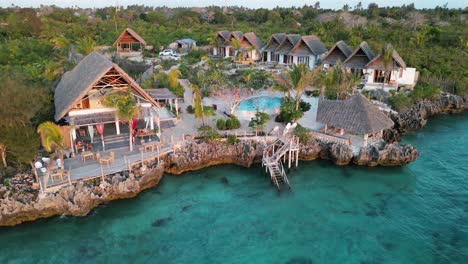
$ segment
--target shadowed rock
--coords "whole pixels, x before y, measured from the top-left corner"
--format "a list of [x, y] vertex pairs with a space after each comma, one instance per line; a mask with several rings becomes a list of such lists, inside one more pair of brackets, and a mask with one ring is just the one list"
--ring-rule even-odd
[[170, 217], [165, 217], [167, 218], [162, 218], [158, 219], [152, 223], [152, 226], [155, 227], [160, 227], [165, 225], [170, 221], [173, 219]]
[[289, 264], [311, 264], [314, 262], [310, 259], [305, 257], [294, 257], [292, 258], [286, 262], [284, 263]]
[[190, 209], [190, 207], [191, 209], [193, 205], [187, 205], [183, 207], [182, 206], [181, 212], [184, 212]]
[[229, 185], [229, 181], [226, 177], [222, 177], [221, 180], [221, 182], [225, 185]]

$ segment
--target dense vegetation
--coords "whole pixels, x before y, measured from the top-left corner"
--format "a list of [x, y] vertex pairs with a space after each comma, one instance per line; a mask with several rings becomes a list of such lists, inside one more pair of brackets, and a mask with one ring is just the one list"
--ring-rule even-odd
[[[158, 52], [160, 47], [180, 38], [193, 38], [200, 45], [207, 44], [217, 30], [239, 30], [245, 32], [254, 31], [265, 43], [272, 33], [282, 32], [304, 34], [315, 34], [330, 48], [337, 40], [343, 40], [353, 47], [365, 39], [376, 52], [387, 43], [392, 44], [409, 66], [416, 67], [421, 73], [421, 79], [431, 87], [435, 86], [450, 92], [467, 95], [468, 31], [466, 20], [467, 10], [439, 7], [432, 9], [416, 10], [413, 5], [405, 5], [401, 7], [381, 8], [372, 3], [366, 8], [359, 4], [353, 8], [347, 5], [337, 11], [320, 9], [318, 1], [315, 5], [295, 8], [251, 9], [236, 7], [227, 8], [213, 7], [192, 9], [186, 8], [171, 9], [134, 6], [118, 10], [112, 7], [93, 9], [61, 8], [44, 6], [39, 9], [8, 7], [0, 9], [0, 73], [2, 105], [0, 119], [0, 152], [10, 164], [14, 162], [26, 163], [34, 156], [39, 144], [35, 127], [44, 120], [53, 120], [53, 91], [63, 72], [73, 67], [75, 52], [88, 53], [96, 46], [111, 46], [123, 29], [129, 26], [140, 34]], [[251, 72], [247, 70], [239, 75], [237, 84], [261, 88], [268, 78], [263, 72]], [[219, 71], [195, 72], [198, 76], [196, 85], [201, 87], [200, 96], [205, 86], [216, 84], [222, 77]], [[152, 81], [166, 84], [176, 93], [180, 93], [180, 87], [174, 84], [170, 87], [170, 78], [161, 74]], [[414, 91], [406, 101], [430, 96], [431, 91]], [[205, 55], [202, 51], [191, 55], [184, 63], [191, 64], [197, 62]], [[189, 67], [180, 67], [180, 76], [191, 75]], [[163, 68], [170, 68], [169, 62]]]

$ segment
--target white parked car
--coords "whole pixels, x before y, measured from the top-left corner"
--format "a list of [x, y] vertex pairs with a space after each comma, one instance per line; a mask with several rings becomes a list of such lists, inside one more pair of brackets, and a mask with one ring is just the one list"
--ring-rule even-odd
[[174, 54], [170, 56], [167, 58], [178, 61], [181, 59], [181, 55], [177, 54]]
[[159, 53], [159, 56], [170, 56], [175, 55], [177, 54], [170, 49], [166, 49], [162, 51]]

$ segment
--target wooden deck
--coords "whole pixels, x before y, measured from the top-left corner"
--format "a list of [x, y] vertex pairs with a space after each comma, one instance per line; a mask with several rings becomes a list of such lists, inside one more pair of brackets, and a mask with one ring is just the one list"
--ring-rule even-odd
[[64, 168], [71, 176], [53, 180], [46, 174], [40, 175], [41, 183], [45, 190], [48, 188], [61, 185], [70, 184], [79, 180], [83, 180], [96, 178], [129, 170], [130, 165], [140, 162], [143, 160], [152, 159], [165, 155], [173, 151], [175, 149], [170, 145], [165, 145], [160, 148], [160, 152], [156, 150], [152, 151], [141, 152], [137, 147], [134, 152], [129, 152], [127, 147], [112, 150], [115, 154], [115, 160], [108, 164], [99, 164], [97, 160], [87, 160], [83, 162], [81, 156], [64, 160]]

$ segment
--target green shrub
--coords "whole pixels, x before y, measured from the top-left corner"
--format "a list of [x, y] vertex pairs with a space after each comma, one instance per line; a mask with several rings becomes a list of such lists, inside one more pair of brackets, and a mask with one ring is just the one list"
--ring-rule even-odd
[[310, 129], [305, 128], [302, 126], [298, 124], [294, 131], [294, 134], [298, 137], [300, 142], [302, 143], [306, 143], [310, 140], [312, 136], [311, 137]]
[[237, 137], [234, 135], [228, 135], [227, 138], [227, 143], [231, 145], [233, 145], [237, 143], [238, 141]]
[[176, 96], [182, 97], [184, 93], [184, 89], [182, 85], [181, 86], [180, 84], [175, 87], [169, 87], [169, 90], [173, 92]]
[[10, 185], [10, 179], [4, 179], [3, 181], [3, 185], [7, 187], [11, 186]]
[[229, 119], [231, 123], [231, 127], [228, 129], [239, 129], [241, 126], [241, 124], [239, 120], [236, 116], [232, 116], [227, 119], [228, 121]]
[[280, 113], [275, 119], [276, 122], [281, 122], [285, 123], [290, 122], [294, 122], [301, 118], [304, 114], [304, 112], [310, 110], [311, 106], [309, 103], [302, 101], [300, 103], [300, 109], [298, 110], [295, 109], [296, 105], [295, 104], [295, 100], [286, 97], [282, 99], [280, 109]]
[[217, 119], [216, 124], [216, 128], [217, 126], [218, 130], [226, 130], [226, 121], [223, 119]]
[[170, 68], [178, 63], [174, 60], [170, 60], [166, 59], [168, 60], [161, 60], [160, 63], [161, 67], [165, 70], [168, 71], [166, 70], [172, 69]]
[[264, 126], [270, 119], [269, 115], [263, 112], [256, 111], [255, 117], [253, 117], [249, 123], [249, 127], [257, 131], [259, 130], [263, 130], [264, 128]]
[[205, 125], [207, 126], [202, 126], [198, 128], [199, 136], [203, 138], [203, 140], [207, 141], [209, 142], [214, 141], [220, 138], [220, 134], [214, 129], [210, 126], [209, 126]]
[[208, 117], [209, 116], [213, 116], [215, 115], [215, 111], [213, 106], [203, 106], [203, 110], [204, 116]]
[[320, 91], [318, 90], [313, 90], [311, 94], [313, 97], [319, 97], [320, 95]]
[[411, 93], [411, 96], [414, 101], [417, 102], [427, 99], [430, 100], [436, 98], [440, 95], [441, 90], [441, 86], [436, 86], [430, 85], [426, 83], [419, 83], [414, 89]]
[[233, 126], [232, 121], [233, 120], [229, 118], [227, 119], [226, 119], [225, 123], [225, 127], [227, 130], [231, 130]]
[[412, 98], [403, 93], [399, 93], [389, 98], [389, 102], [393, 109], [394, 109], [399, 112], [404, 112], [410, 109], [413, 104], [413, 102]]
[[195, 111], [192, 105], [188, 105], [186, 109], [187, 113], [194, 114]]
[[165, 88], [169, 87], [169, 80], [168, 75], [163, 72], [158, 72], [154, 77], [156, 83], [156, 87], [159, 88]]
[[191, 73], [191, 68], [188, 67], [185, 63], [181, 63], [178, 68], [180, 72], [180, 78], [186, 79], [189, 78], [189, 77]]

